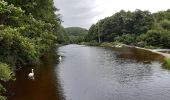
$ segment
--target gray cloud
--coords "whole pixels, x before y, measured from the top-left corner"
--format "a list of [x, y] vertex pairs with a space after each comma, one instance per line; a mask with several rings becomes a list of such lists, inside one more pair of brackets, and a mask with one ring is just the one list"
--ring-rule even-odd
[[93, 22], [93, 19], [94, 17], [99, 15], [100, 13], [93, 10], [96, 8], [95, 0], [54, 0], [55, 4], [56, 7], [60, 9], [59, 13], [62, 15], [63, 25], [65, 27], [76, 26], [74, 27], [78, 26], [86, 28], [89, 28]]

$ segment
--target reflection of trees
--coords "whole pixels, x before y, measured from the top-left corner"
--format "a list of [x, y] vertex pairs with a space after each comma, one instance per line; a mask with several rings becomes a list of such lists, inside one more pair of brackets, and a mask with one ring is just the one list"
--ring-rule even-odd
[[118, 59], [121, 59], [119, 58], [124, 59], [131, 59], [135, 60], [139, 62], [147, 61], [160, 60], [162, 57], [157, 54], [153, 53], [149, 52], [151, 51], [140, 50], [142, 49], [130, 48], [121, 48], [123, 49], [115, 50], [118, 52], [116, 56], [117, 56]]
[[17, 72], [16, 73], [16, 80], [9, 89], [9, 95], [8, 99], [11, 100], [24, 100], [25, 98], [31, 100], [52, 100], [65, 100], [64, 97], [62, 88], [58, 76], [56, 76], [56, 74], [57, 68], [55, 67], [57, 63], [56, 57], [56, 55], [57, 57], [55, 48], [54, 50], [51, 50], [51, 52], [46, 54], [46, 56], [42, 57], [42, 60], [40, 64], [34, 65], [33, 65], [35, 68], [35, 79], [34, 81], [27, 79], [27, 74], [30, 70], [30, 67], [32, 67], [32, 65], [30, 65], [21, 70]]

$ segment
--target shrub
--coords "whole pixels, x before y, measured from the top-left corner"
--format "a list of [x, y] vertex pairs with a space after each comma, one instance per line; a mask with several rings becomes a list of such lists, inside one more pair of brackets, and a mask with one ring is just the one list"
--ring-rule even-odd
[[0, 100], [7, 100], [7, 98], [3, 96], [0, 95]]
[[22, 36], [20, 32], [19, 33], [17, 28], [5, 27], [1, 26], [0, 29], [0, 61], [6, 62], [11, 65], [15, 65], [17, 63], [23, 63], [21, 64], [32, 61], [36, 58], [37, 53], [36, 50], [36, 46], [29, 38]]
[[[1, 63], [0, 61], [0, 81], [5, 81], [5, 82], [11, 79], [11, 70], [10, 70], [8, 65], [4, 63]], [[7, 98], [3, 96], [2, 96], [1, 92], [2, 93], [6, 92], [6, 89], [0, 84], [0, 100], [7, 100]]]
[[11, 71], [8, 65], [4, 63], [1, 63], [0, 61], [0, 80], [3, 81], [7, 81], [11, 79]]
[[164, 58], [163, 63], [164, 67], [170, 69], [170, 58]]

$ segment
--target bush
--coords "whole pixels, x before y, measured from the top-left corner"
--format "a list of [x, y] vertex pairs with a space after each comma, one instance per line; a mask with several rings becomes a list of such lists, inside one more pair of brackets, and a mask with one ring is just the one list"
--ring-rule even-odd
[[135, 41], [135, 35], [131, 34], [125, 34], [121, 36], [114, 39], [122, 43], [127, 44], [131, 44], [135, 43], [136, 39]]
[[[0, 83], [0, 93], [7, 92], [6, 91], [6, 90]], [[0, 95], [1, 95], [2, 94], [0, 94]], [[0, 100], [1, 100], [1, 99], [0, 98]]]
[[165, 30], [161, 29], [162, 30], [150, 30], [146, 33], [145, 34], [141, 34], [141, 35], [137, 37], [138, 44], [143, 46], [143, 47], [147, 46], [151, 46], [165, 48], [169, 48], [170, 46], [170, 31]]
[[[1, 63], [0, 61], [0, 81], [4, 81], [5, 82], [11, 79], [12, 75], [11, 77], [11, 70], [10, 70], [8, 65], [4, 63]], [[1, 92], [2, 93], [6, 92], [6, 89], [0, 84], [0, 100], [6, 100], [7, 98], [3, 96], [2, 96]]]
[[0, 80], [3, 81], [7, 81], [11, 79], [11, 70], [10, 70], [8, 65], [4, 63], [0, 63]]
[[7, 100], [7, 98], [3, 96], [0, 95], [0, 100]]
[[36, 45], [28, 38], [21, 35], [21, 33], [19, 33], [17, 28], [5, 27], [1, 26], [0, 29], [1, 29], [0, 32], [0, 61], [6, 62], [11, 65], [15, 66], [16, 63], [23, 63], [21, 64], [35, 60], [37, 56], [36, 48], [35, 47]]
[[165, 19], [166, 20], [162, 20], [160, 23], [161, 26], [165, 29], [170, 30], [170, 21]]
[[1, 92], [2, 93], [6, 92], [6, 90], [0, 83], [0, 100], [5, 100], [7, 99], [3, 96], [2, 96]]

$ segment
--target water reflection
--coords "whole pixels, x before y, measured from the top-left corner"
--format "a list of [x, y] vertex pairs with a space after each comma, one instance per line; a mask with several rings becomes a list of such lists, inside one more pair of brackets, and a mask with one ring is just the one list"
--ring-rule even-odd
[[64, 100], [64, 98], [62, 95], [62, 90], [57, 77], [54, 69], [55, 69], [56, 64], [58, 63], [56, 58], [55, 51], [56, 50], [53, 50], [43, 58], [41, 64], [37, 65], [34, 66], [35, 69], [35, 80], [31, 80], [28, 78], [28, 74], [31, 70], [31, 67], [34, 67], [32, 66], [28, 66], [25, 68], [16, 72], [16, 81], [10, 84], [8, 88], [9, 88], [9, 94], [8, 99], [11, 100]]
[[114, 48], [116, 49], [114, 49], [117, 53], [118, 58], [128, 59], [132, 59], [138, 61], [136, 62], [140, 62], [149, 61], [158, 60], [163, 59], [161, 58], [163, 57], [158, 54], [154, 54], [149, 51], [142, 50], [140, 49], [124, 47], [125, 48], [119, 49]]
[[[67, 100], [169, 100], [170, 96], [170, 86], [168, 85], [170, 82], [170, 72], [161, 68], [162, 63], [158, 61], [163, 58], [156, 54], [151, 53], [146, 51], [134, 49], [135, 48], [114, 48], [92, 47], [76, 45], [67, 45], [69, 46], [64, 46], [59, 49], [59, 55], [61, 52], [64, 57], [64, 61], [58, 65], [58, 71], [59, 75], [63, 88], [64, 94]], [[146, 63], [143, 61], [148, 61], [151, 63]]]
[[[169, 100], [170, 96], [170, 72], [167, 70], [162, 68], [162, 63], [159, 61], [163, 58], [158, 55], [149, 52], [132, 48], [112, 48], [94, 47], [79, 45], [69, 45], [60, 47], [57, 51], [53, 50], [46, 56], [41, 64], [36, 66], [35, 73], [35, 80], [33, 81], [28, 79], [28, 74], [32, 66], [27, 67], [22, 70], [16, 72], [16, 76], [17, 80], [10, 85], [9, 89], [9, 100]], [[62, 59], [59, 63], [56, 56], [56, 53], [62, 57]], [[145, 63], [145, 61], [149, 61], [149, 63]]]

